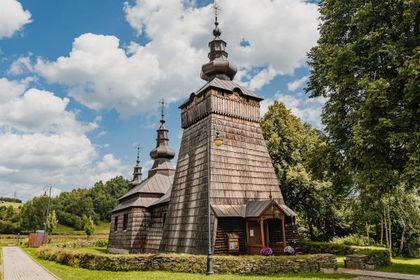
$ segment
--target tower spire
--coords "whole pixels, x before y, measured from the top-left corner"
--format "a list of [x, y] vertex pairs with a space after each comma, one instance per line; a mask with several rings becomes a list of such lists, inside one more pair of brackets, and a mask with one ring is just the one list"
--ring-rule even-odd
[[220, 39], [221, 34], [221, 30], [219, 28], [218, 16], [221, 10], [219, 5], [215, 2], [213, 6], [214, 11], [215, 15], [215, 26], [213, 30], [213, 34], [214, 36], [213, 40], [209, 42], [209, 46], [210, 50], [208, 57], [210, 61], [202, 66], [201, 78], [207, 81], [212, 81], [215, 77], [223, 80], [233, 80], [233, 79], [237, 71], [237, 67], [228, 61], [228, 54], [225, 50], [226, 46], [226, 42]]
[[161, 113], [160, 126], [157, 131], [156, 148], [151, 151], [150, 154], [151, 158], [155, 160], [155, 161], [152, 167], [149, 171], [149, 176], [150, 176], [158, 172], [173, 173], [173, 168], [170, 163], [170, 160], [175, 157], [175, 152], [169, 146], [168, 141], [169, 143], [168, 130], [165, 126], [165, 107], [166, 103], [163, 98], [158, 102], [161, 106]]
[[132, 186], [133, 187], [139, 184], [142, 180], [142, 168], [140, 165], [140, 145], [138, 145], [136, 146], [137, 152], [136, 165], [134, 166], [133, 177], [132, 181], [130, 183]]

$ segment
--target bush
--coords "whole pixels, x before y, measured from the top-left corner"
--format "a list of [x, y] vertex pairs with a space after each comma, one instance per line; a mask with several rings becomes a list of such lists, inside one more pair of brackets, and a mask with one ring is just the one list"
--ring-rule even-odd
[[374, 242], [373, 240], [368, 238], [365, 236], [363, 236], [355, 234], [353, 234], [343, 237], [337, 237], [333, 239], [333, 243], [340, 244], [348, 245], [363, 246], [368, 246], [375, 243]]
[[388, 249], [380, 247], [373, 247], [353, 246], [335, 243], [315, 242], [307, 241], [302, 243], [302, 252], [311, 254], [328, 253], [338, 255], [360, 254], [369, 256], [368, 264], [373, 264], [378, 267], [391, 265], [391, 255]]
[[[145, 271], [156, 270], [174, 272], [197, 273], [205, 273], [206, 269], [206, 255], [170, 254], [140, 254], [120, 255], [93, 253], [73, 250], [66, 248], [61, 248], [50, 246], [44, 246], [38, 250], [38, 256], [43, 259], [57, 262], [61, 264], [93, 270], [126, 271], [136, 270], [139, 271]], [[336, 256], [329, 254], [322, 254], [318, 255], [296, 256], [272, 256], [268, 257], [258, 256], [214, 256], [214, 272], [224, 274], [229, 273], [238, 274], [259, 275], [292, 272], [313, 272], [320, 271], [321, 268], [336, 268]]]

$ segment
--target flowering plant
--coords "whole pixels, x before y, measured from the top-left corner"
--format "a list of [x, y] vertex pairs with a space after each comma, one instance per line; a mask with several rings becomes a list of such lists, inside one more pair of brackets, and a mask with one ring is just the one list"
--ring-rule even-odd
[[263, 256], [271, 256], [273, 254], [273, 250], [269, 247], [265, 247], [261, 249], [260, 254]]
[[290, 246], [286, 246], [284, 249], [284, 253], [286, 253], [288, 255], [294, 255], [295, 251], [295, 250], [294, 248]]

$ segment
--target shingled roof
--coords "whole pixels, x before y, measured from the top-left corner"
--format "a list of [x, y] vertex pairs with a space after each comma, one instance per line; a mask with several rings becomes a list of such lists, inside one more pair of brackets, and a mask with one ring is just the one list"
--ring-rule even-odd
[[265, 200], [261, 201], [251, 201], [246, 204], [238, 205], [212, 205], [212, 209], [217, 217], [240, 217], [244, 218], [253, 217], [259, 217], [273, 202], [277, 206], [283, 211], [286, 216], [296, 216], [296, 213], [284, 204], [280, 204], [273, 200]]

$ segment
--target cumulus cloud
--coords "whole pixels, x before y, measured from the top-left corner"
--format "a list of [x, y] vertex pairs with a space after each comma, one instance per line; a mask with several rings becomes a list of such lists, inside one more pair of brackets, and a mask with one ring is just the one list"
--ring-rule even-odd
[[29, 23], [32, 21], [31, 17], [31, 13], [28, 11], [23, 9], [21, 3], [15, 0], [1, 0], [0, 19], [0, 39], [10, 37], [17, 32], [22, 29], [24, 25]]
[[289, 83], [287, 85], [289, 91], [296, 91], [298, 89], [303, 87], [306, 82], [308, 78], [308, 76], [303, 76], [305, 77], [300, 78]]
[[263, 100], [261, 103], [261, 115], [263, 115], [267, 112], [269, 107], [274, 101], [278, 101], [284, 103], [287, 108], [291, 110], [292, 114], [299, 118], [303, 121], [308, 123], [314, 127], [318, 129], [322, 129], [321, 117], [322, 109], [327, 99], [323, 97], [312, 98], [308, 98], [304, 93], [299, 93], [291, 95], [278, 92], [274, 96], [273, 98]]
[[[143, 45], [132, 42], [123, 48], [117, 37], [93, 34], [84, 34], [74, 40], [71, 52], [53, 61], [39, 60], [34, 69], [50, 82], [63, 84], [69, 87], [69, 94], [81, 103], [94, 110], [115, 108], [121, 115], [126, 116], [156, 108], [159, 97], [164, 97], [169, 101], [175, 101], [188, 96], [190, 92], [197, 90], [202, 83], [199, 77], [201, 65], [207, 62], [208, 42], [212, 38], [213, 19], [211, 5], [200, 7], [193, 5], [193, 1], [176, 0], [172, 1], [158, 0], [154, 1], [138, 0], [133, 4], [125, 3], [124, 10], [128, 22], [138, 34], [149, 40]], [[250, 0], [224, 0], [219, 2], [224, 9], [220, 17], [223, 39], [227, 40], [230, 59], [239, 66], [241, 81], [256, 91], [279, 75], [292, 73], [297, 68], [303, 65], [306, 53], [317, 40], [318, 13], [316, 5], [300, 0], [262, 0], [257, 2]]]
[[89, 186], [97, 180], [106, 180], [116, 175], [127, 174], [129, 169], [111, 154], [100, 157], [94, 145], [87, 136], [86, 133], [96, 128], [96, 123], [86, 123], [78, 121], [74, 112], [68, 110], [67, 106], [70, 101], [66, 98], [61, 98], [48, 91], [31, 88], [20, 82], [1, 78], [0, 83], [0, 125], [0, 195], [12, 195], [15, 189], [19, 189], [19, 197], [29, 198], [41, 190], [47, 185], [52, 185], [60, 189]]

